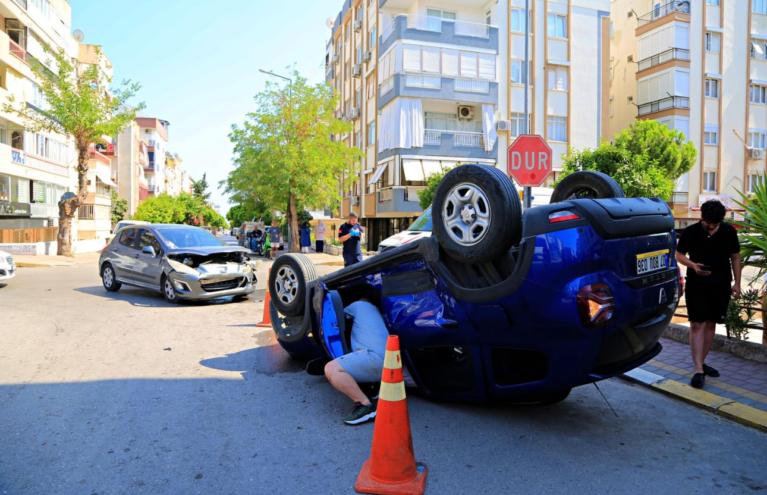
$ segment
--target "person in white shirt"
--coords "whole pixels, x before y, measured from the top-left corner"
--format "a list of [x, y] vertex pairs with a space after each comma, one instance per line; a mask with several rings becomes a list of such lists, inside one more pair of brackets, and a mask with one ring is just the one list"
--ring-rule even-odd
[[325, 232], [326, 228], [322, 220], [319, 220], [315, 229], [315, 244], [316, 252], [320, 253], [324, 252]]

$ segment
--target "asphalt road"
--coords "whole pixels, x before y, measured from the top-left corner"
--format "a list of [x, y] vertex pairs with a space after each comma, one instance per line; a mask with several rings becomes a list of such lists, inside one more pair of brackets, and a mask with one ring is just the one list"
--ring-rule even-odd
[[[271, 331], [254, 327], [260, 316], [259, 304], [251, 300], [239, 303], [171, 306], [149, 292], [129, 288], [110, 295], [102, 289], [94, 265], [21, 269], [16, 279], [0, 290], [0, 494], [43, 494], [348, 493], [369, 450], [373, 426], [346, 427], [339, 420], [351, 406], [319, 378], [306, 375], [274, 342]], [[435, 403], [412, 397], [409, 402], [416, 457], [429, 465], [428, 492], [433, 494], [496, 493], [767, 493], [767, 435], [615, 378], [599, 385], [618, 415], [614, 415], [592, 385], [576, 389], [566, 402], [550, 407], [490, 407]]]

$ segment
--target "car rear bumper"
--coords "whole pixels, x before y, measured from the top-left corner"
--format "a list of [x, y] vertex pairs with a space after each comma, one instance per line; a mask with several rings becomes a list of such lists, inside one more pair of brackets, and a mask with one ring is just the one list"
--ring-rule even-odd
[[246, 272], [228, 273], [224, 275], [201, 277], [177, 272], [173, 272], [168, 276], [174, 286], [178, 299], [191, 300], [208, 300], [228, 296], [240, 296], [252, 293], [255, 289], [255, 274]]
[[0, 268], [0, 282], [9, 280], [15, 277], [16, 275], [16, 270], [15, 266], [11, 266], [13, 267], [6, 267]]

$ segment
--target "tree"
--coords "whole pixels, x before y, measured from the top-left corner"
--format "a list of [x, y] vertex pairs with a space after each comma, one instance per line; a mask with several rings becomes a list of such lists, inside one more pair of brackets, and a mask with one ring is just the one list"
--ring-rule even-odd
[[209, 186], [206, 177], [206, 173], [203, 173], [202, 179], [196, 180], [192, 180], [192, 191], [194, 196], [202, 199], [207, 202], [209, 200], [210, 194], [207, 190]]
[[425, 188], [418, 192], [419, 204], [422, 210], [425, 210], [433, 203], [434, 195], [439, 184], [447, 173], [448, 170], [432, 175], [427, 179]]
[[246, 197], [250, 202], [262, 201], [272, 210], [286, 211], [291, 235], [291, 250], [299, 250], [298, 227], [298, 211], [307, 208], [320, 207], [339, 201], [338, 180], [351, 175], [351, 164], [362, 155], [358, 148], [349, 147], [340, 140], [333, 140], [331, 136], [351, 132], [351, 125], [333, 116], [337, 101], [328, 84], [311, 85], [296, 72], [288, 88], [279, 88], [270, 82], [264, 90], [255, 96], [257, 111], [248, 114], [243, 125], [233, 125], [230, 139], [234, 146], [234, 160], [236, 167], [229, 175], [225, 183], [225, 189], [238, 204]]
[[659, 197], [667, 201], [671, 199], [676, 179], [691, 169], [694, 164], [697, 153], [693, 144], [687, 141], [683, 133], [652, 120], [639, 120], [619, 133], [612, 143], [602, 143], [597, 149], [578, 151], [570, 151], [564, 158], [562, 178], [578, 170], [597, 170], [611, 176], [619, 183], [628, 197]]
[[125, 218], [128, 208], [128, 204], [127, 200], [118, 196], [117, 192], [113, 189], [111, 192], [111, 223], [113, 227], [119, 222]]
[[147, 199], [139, 205], [134, 216], [135, 220], [141, 220], [153, 223], [183, 224], [201, 226], [219, 227], [224, 228], [228, 226], [226, 219], [217, 212], [200, 198], [183, 192], [177, 196], [172, 196], [164, 193]]
[[59, 202], [59, 228], [57, 238], [59, 255], [72, 256], [71, 226], [73, 218], [87, 197], [89, 146], [102, 140], [102, 136], [114, 136], [136, 117], [136, 113], [144, 105], [129, 106], [128, 101], [139, 91], [140, 85], [126, 81], [120, 86], [107, 91], [95, 63], [85, 66], [72, 59], [63, 50], [56, 52], [48, 51], [48, 67], [33, 57], [29, 61], [45, 102], [44, 109], [22, 103], [18, 104], [11, 98], [3, 107], [4, 111], [20, 116], [29, 130], [54, 132], [64, 135], [73, 140], [77, 151], [77, 194], [63, 196]]

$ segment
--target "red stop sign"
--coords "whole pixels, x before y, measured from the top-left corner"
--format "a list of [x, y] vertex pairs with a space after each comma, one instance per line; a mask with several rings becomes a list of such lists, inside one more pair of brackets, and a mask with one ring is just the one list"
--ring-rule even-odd
[[507, 173], [514, 178], [520, 186], [541, 186], [552, 170], [552, 150], [543, 138], [539, 135], [519, 135], [507, 150]]

